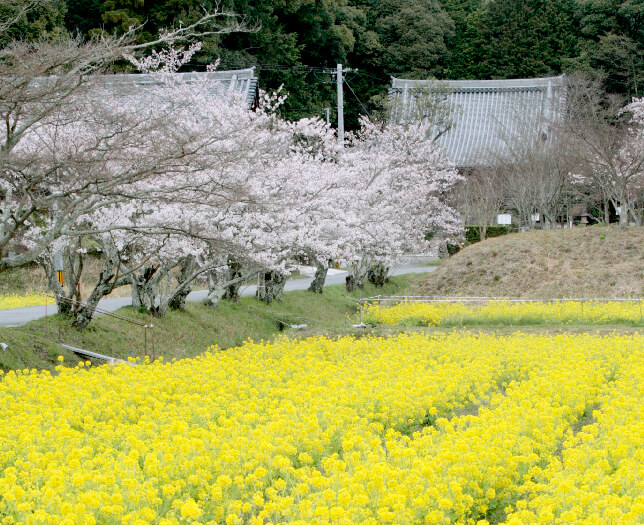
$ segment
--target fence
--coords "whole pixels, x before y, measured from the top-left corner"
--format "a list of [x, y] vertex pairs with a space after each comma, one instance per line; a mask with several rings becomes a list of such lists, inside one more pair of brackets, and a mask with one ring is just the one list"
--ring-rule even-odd
[[[150, 317], [150, 323], [145, 323], [133, 318], [118, 314], [96, 307], [93, 312], [99, 315], [103, 315], [131, 324], [142, 327], [144, 334], [144, 356], [150, 356], [152, 360], [156, 359], [155, 351], [154, 332], [154, 326]], [[56, 304], [64, 303], [74, 306], [84, 306], [87, 304], [75, 300], [58, 295], [54, 296], [43, 294], [56, 300]], [[62, 315], [58, 312], [58, 339], [59, 343], [63, 343], [62, 330]], [[151, 356], [148, 352], [148, 339], [150, 340], [151, 348]], [[45, 303], [45, 318], [47, 318], [47, 306]], [[148, 329], [150, 333], [148, 336]]]

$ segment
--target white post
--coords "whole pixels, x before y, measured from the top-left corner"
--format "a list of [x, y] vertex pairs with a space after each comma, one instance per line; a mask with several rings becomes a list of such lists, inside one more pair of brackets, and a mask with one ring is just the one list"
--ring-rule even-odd
[[337, 123], [338, 131], [338, 139], [341, 144], [344, 144], [344, 124], [343, 101], [343, 81], [342, 64], [337, 64], [337, 107], [338, 119]]
[[[63, 254], [61, 248], [54, 253], [53, 262], [54, 266], [60, 286], [64, 286], [64, 272]], [[54, 221], [58, 220], [57, 219], [58, 213], [58, 202], [57, 200], [53, 202]]]

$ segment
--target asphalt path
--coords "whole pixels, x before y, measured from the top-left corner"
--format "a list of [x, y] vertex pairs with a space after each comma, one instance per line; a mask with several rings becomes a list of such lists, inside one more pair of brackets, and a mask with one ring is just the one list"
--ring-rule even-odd
[[[58, 310], [54, 304], [46, 306], [37, 306], [0, 310], [0, 326], [18, 326], [49, 315], [55, 314]], [[131, 305], [131, 297], [103, 298], [99, 303], [98, 308], [105, 311], [112, 312], [120, 308]], [[395, 268], [390, 274], [397, 275], [411, 273], [426, 273], [435, 270], [436, 266], [406, 265]], [[313, 278], [299, 278], [286, 281], [285, 291], [304, 290], [308, 288]], [[328, 276], [324, 285], [344, 284], [347, 271], [341, 271]], [[194, 302], [203, 300], [207, 294], [207, 290], [192, 291], [187, 297], [187, 301]], [[242, 288], [240, 292], [242, 296], [255, 296], [257, 285], [249, 285]]]

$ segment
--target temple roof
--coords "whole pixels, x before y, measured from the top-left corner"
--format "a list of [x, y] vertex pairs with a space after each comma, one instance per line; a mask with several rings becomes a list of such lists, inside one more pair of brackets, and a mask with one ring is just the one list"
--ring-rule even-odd
[[565, 100], [565, 76], [508, 80], [456, 80], [446, 81], [393, 79], [389, 98], [400, 103], [395, 118], [402, 120], [412, 118], [421, 95], [430, 96], [436, 93], [438, 101], [448, 112], [451, 125], [437, 140], [453, 163], [460, 168], [474, 167], [487, 164], [507, 150], [507, 141], [514, 139], [526, 138], [526, 133], [535, 138], [548, 139], [553, 122], [561, 116]]
[[[255, 75], [255, 68], [246, 68], [248, 69], [224, 71], [176, 73], [182, 81], [189, 82], [192, 80], [204, 80], [208, 81], [209, 89], [215, 95], [221, 98], [226, 98], [232, 95], [241, 96], [246, 102], [249, 108], [253, 107], [258, 83], [258, 79]], [[107, 84], [112, 83], [121, 85], [128, 84], [136, 86], [150, 84], [154, 84], [158, 82], [154, 75], [146, 74], [113, 74], [103, 76]]]

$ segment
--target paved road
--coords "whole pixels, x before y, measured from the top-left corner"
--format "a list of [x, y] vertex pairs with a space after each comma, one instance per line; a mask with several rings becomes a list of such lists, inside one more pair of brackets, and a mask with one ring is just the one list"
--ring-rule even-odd
[[[0, 310], [0, 326], [16, 326], [56, 313], [57, 309], [55, 305], [37, 306], [4, 310]], [[131, 297], [121, 297], [119, 298], [104, 298], [99, 303], [99, 308], [111, 312], [131, 304]], [[437, 268], [433, 266], [406, 265], [395, 268], [391, 274], [396, 275], [410, 273], [424, 273], [433, 271]], [[287, 281], [284, 291], [303, 290], [308, 288], [312, 280], [311, 278], [301, 278]], [[344, 271], [327, 276], [325, 285], [344, 284], [346, 275]], [[192, 302], [201, 301], [207, 294], [207, 290], [192, 291], [186, 299]], [[256, 285], [242, 287], [241, 296], [254, 296], [256, 291]]]

